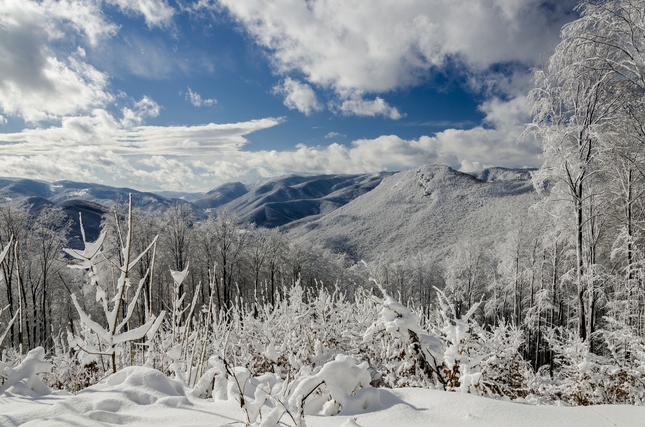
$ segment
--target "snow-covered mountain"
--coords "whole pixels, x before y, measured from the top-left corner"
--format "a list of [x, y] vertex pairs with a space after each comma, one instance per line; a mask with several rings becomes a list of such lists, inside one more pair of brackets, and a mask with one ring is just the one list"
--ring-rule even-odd
[[455, 171], [446, 166], [429, 165], [413, 170], [400, 172], [385, 178], [376, 188], [328, 214], [314, 220], [303, 220], [289, 224], [283, 229], [295, 240], [321, 243], [334, 251], [347, 253], [353, 260], [399, 259], [422, 252], [431, 253], [444, 250], [456, 242], [478, 237], [494, 236], [504, 232], [508, 218], [535, 202], [537, 198], [528, 171], [496, 170], [491, 174], [481, 174], [482, 178]]
[[93, 240], [98, 236], [102, 216], [112, 208], [118, 202], [127, 203], [129, 193], [133, 195], [133, 205], [141, 209], [164, 212], [173, 202], [154, 193], [142, 192], [127, 188], [118, 188], [97, 184], [68, 181], [57, 181], [52, 183], [38, 180], [10, 178], [0, 178], [0, 203], [7, 202], [30, 205], [34, 210], [46, 205], [52, 206], [56, 205], [62, 208], [72, 222], [72, 228], [70, 245], [74, 247], [81, 247], [79, 220], [79, 213], [83, 214], [83, 221], [88, 239]]
[[69, 181], [57, 181], [52, 183], [38, 180], [9, 178], [0, 178], [0, 201], [16, 201], [39, 205], [45, 203], [57, 204], [74, 200], [78, 200], [101, 205], [105, 207], [112, 207], [118, 201], [127, 202], [129, 193], [133, 194], [133, 205], [143, 209], [162, 209], [170, 204], [169, 200], [156, 194], [148, 192], [142, 192], [128, 188], [119, 188], [98, 184]]
[[427, 253], [442, 250], [457, 241], [476, 236], [492, 236], [504, 230], [506, 218], [513, 212], [528, 206], [537, 199], [531, 183], [529, 170], [519, 169], [491, 168], [474, 175], [457, 172], [446, 166], [427, 165], [414, 170], [395, 173], [387, 172], [371, 174], [343, 175], [287, 176], [272, 178], [248, 186], [238, 182], [224, 184], [198, 197], [167, 199], [157, 194], [96, 184], [67, 181], [48, 182], [26, 179], [0, 178], [0, 200], [27, 203], [37, 208], [43, 205], [60, 205], [74, 222], [77, 229], [78, 212], [82, 212], [89, 238], [97, 234], [101, 216], [113, 207], [116, 200], [126, 201], [129, 193], [133, 193], [133, 202], [136, 207], [162, 213], [175, 201], [189, 204], [199, 219], [212, 209], [225, 209], [238, 215], [244, 221], [265, 227], [280, 227], [294, 239], [320, 243], [335, 251], [344, 252], [354, 259], [392, 259], [421, 252]]
[[386, 177], [393, 173], [383, 172], [374, 174], [344, 175], [287, 176], [273, 178], [248, 186], [238, 183], [225, 184], [209, 192], [194, 202], [198, 206], [203, 209], [224, 208], [239, 215], [243, 221], [266, 227], [278, 227], [305, 218], [309, 219], [322, 216], [373, 190]]

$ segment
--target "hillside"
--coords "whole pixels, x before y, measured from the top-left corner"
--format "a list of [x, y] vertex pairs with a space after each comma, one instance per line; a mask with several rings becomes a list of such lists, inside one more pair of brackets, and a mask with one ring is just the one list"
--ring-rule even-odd
[[427, 165], [415, 170], [401, 172], [385, 178], [376, 188], [332, 212], [313, 221], [300, 221], [283, 228], [291, 238], [304, 242], [319, 242], [336, 252], [343, 252], [355, 260], [399, 259], [419, 252], [430, 253], [444, 250], [455, 242], [474, 236], [494, 236], [504, 231], [506, 219], [519, 209], [526, 208], [537, 200], [528, 174], [494, 172], [495, 180], [489, 181], [455, 171], [446, 166]]
[[457, 172], [446, 166], [427, 165], [415, 170], [396, 173], [387, 172], [351, 175], [281, 176], [246, 185], [238, 182], [224, 184], [188, 202], [184, 199], [167, 199], [157, 194], [96, 184], [67, 181], [48, 182], [25, 179], [0, 178], [0, 200], [29, 204], [36, 208], [45, 205], [60, 205], [74, 223], [72, 235], [78, 237], [78, 212], [82, 212], [90, 240], [97, 235], [101, 216], [112, 208], [118, 199], [125, 203], [129, 193], [133, 193], [133, 203], [137, 208], [162, 213], [175, 201], [189, 204], [198, 218], [202, 218], [211, 210], [224, 209], [236, 214], [245, 222], [268, 228], [279, 227], [295, 240], [320, 243], [335, 251], [347, 253], [353, 260], [395, 259], [420, 252], [428, 253], [443, 250], [456, 241], [474, 236], [492, 236], [504, 230], [504, 219], [517, 209], [526, 207], [536, 200], [530, 178], [530, 171], [519, 169], [490, 168], [474, 175]]
[[34, 210], [46, 205], [61, 207], [72, 223], [72, 229], [70, 237], [70, 246], [75, 247], [81, 247], [81, 242], [79, 223], [79, 213], [83, 214], [83, 220], [88, 239], [93, 241], [99, 234], [100, 224], [103, 215], [114, 207], [117, 202], [127, 203], [128, 195], [132, 194], [134, 206], [140, 209], [162, 213], [171, 205], [171, 201], [153, 193], [139, 191], [128, 188], [118, 188], [98, 184], [69, 181], [58, 181], [51, 183], [38, 180], [6, 178], [0, 178], [0, 202], [29, 205]]
[[301, 219], [322, 216], [373, 190], [384, 178], [392, 174], [384, 172], [372, 174], [346, 175], [285, 176], [268, 179], [247, 187], [240, 183], [225, 184], [205, 194], [193, 203], [203, 209], [223, 208], [239, 215], [243, 221], [270, 228], [284, 225]]

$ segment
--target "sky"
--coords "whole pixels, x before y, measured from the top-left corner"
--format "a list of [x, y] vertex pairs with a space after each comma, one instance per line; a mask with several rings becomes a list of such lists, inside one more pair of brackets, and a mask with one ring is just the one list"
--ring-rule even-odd
[[531, 112], [526, 96], [531, 87], [531, 70], [545, 63], [559, 40], [561, 25], [576, 18], [571, 0], [69, 0], [0, 0], [0, 176], [83, 181], [146, 190], [206, 191], [229, 181], [251, 182], [284, 174], [328, 174], [407, 170], [429, 163], [444, 164], [468, 173], [492, 166], [539, 167], [540, 142], [519, 137]]

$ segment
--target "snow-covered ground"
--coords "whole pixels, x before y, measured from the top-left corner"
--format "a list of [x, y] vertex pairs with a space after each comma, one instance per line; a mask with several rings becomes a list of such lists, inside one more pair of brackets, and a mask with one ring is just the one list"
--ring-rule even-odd
[[[26, 397], [7, 392], [0, 394], [0, 426], [103, 426], [108, 425], [173, 427], [178, 426], [214, 426], [245, 425], [246, 417], [238, 402], [232, 398], [225, 400], [202, 399], [191, 396], [191, 391], [175, 380], [169, 379], [158, 371], [143, 367], [131, 367], [123, 370], [94, 386], [87, 388], [76, 395], [55, 393], [39, 397]], [[466, 426], [491, 427], [514, 426], [568, 426], [572, 427], [619, 426], [645, 426], [645, 407], [609, 405], [585, 407], [541, 406], [498, 400], [471, 395], [416, 388], [397, 389], [371, 389], [375, 392], [365, 410], [344, 412], [335, 416], [307, 415], [305, 420], [308, 427], [362, 427]], [[285, 414], [282, 420], [286, 425], [294, 425]]]

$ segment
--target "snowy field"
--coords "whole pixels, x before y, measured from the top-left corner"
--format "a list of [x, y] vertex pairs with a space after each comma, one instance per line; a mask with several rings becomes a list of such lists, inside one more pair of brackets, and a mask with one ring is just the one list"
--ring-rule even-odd
[[[234, 398], [226, 400], [200, 399], [191, 396], [191, 389], [185, 388], [177, 381], [169, 379], [156, 370], [142, 367], [131, 367], [119, 372], [100, 383], [76, 394], [52, 394], [40, 397], [26, 397], [8, 393], [0, 394], [0, 425], [4, 427], [21, 426], [86, 426], [113, 425], [136, 426], [208, 426], [243, 425], [247, 422], [245, 413]], [[414, 388], [396, 389], [371, 389], [374, 393], [365, 410], [342, 412], [335, 416], [310, 415], [304, 416], [308, 427], [395, 426], [476, 426], [480, 427], [523, 426], [568, 426], [572, 427], [619, 426], [643, 426], [645, 422], [645, 407], [610, 405], [583, 407], [540, 406], [504, 401], [464, 394]], [[284, 425], [294, 425], [285, 414], [283, 418]]]

